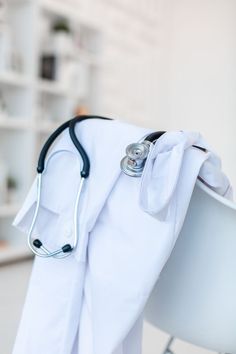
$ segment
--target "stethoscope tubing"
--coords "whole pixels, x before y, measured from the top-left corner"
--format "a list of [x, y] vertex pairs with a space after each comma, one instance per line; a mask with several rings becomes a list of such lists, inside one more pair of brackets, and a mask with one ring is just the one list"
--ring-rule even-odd
[[42, 173], [45, 167], [45, 161], [47, 153], [53, 143], [60, 134], [67, 128], [69, 128], [69, 133], [72, 140], [76, 148], [80, 154], [83, 162], [83, 167], [81, 171], [81, 176], [86, 178], [89, 176], [90, 162], [87, 154], [85, 150], [81, 144], [76, 136], [75, 131], [75, 127], [76, 123], [81, 122], [87, 119], [95, 119], [112, 120], [112, 118], [104, 117], [96, 115], [80, 115], [82, 116], [77, 116], [65, 122], [54, 131], [49, 137], [45, 143], [40, 153], [38, 161], [37, 172]]
[[90, 116], [85, 115], [77, 117], [76, 117], [71, 120], [69, 124], [69, 133], [72, 141], [80, 154], [81, 157], [83, 161], [83, 167], [81, 171], [81, 177], [87, 178], [89, 176], [90, 170], [90, 162], [87, 154], [85, 150], [77, 138], [75, 132], [75, 126], [79, 119], [79, 123], [80, 122], [89, 118], [90, 119], [92, 119], [113, 120], [114, 119], [100, 116]]
[[[77, 221], [78, 213], [79, 203], [85, 179], [88, 178], [90, 171], [90, 163], [88, 155], [76, 136], [75, 131], [75, 124], [87, 119], [94, 119], [113, 120], [110, 118], [94, 115], [83, 115], [81, 116], [77, 116], [67, 121], [60, 126], [49, 136], [42, 149], [39, 156], [37, 168], [38, 175], [37, 176], [37, 201], [35, 210], [28, 234], [27, 241], [29, 247], [34, 254], [40, 257], [47, 258], [51, 257], [58, 258], [64, 258], [70, 255], [71, 253], [76, 247], [78, 243], [78, 219]], [[42, 177], [47, 168], [48, 163], [55, 154], [62, 151], [62, 150], [54, 152], [46, 162], [46, 156], [50, 148], [56, 139], [66, 128], [69, 128], [69, 133], [73, 143], [82, 158], [82, 168], [80, 172], [81, 178], [78, 188], [75, 203], [73, 219], [74, 227], [74, 236], [72, 245], [66, 244], [62, 247], [54, 251], [50, 251], [39, 239], [33, 239], [32, 235], [36, 222], [39, 211], [42, 187]], [[44, 251], [40, 253], [39, 249]]]

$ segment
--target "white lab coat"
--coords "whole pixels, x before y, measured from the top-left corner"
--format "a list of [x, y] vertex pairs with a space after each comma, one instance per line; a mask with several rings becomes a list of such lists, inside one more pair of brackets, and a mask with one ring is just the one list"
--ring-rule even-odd
[[[171, 252], [184, 220], [196, 179], [200, 170], [206, 178], [214, 165], [212, 175], [218, 178], [208, 178], [208, 183], [218, 180], [214, 188], [226, 195], [231, 190], [228, 180], [222, 173], [215, 155], [191, 147], [192, 142], [205, 143], [199, 135], [192, 136], [189, 132], [185, 137], [185, 144], [181, 144], [184, 138], [166, 140], [169, 133], [162, 137], [149, 156], [142, 178], [131, 178], [120, 172], [120, 161], [127, 145], [138, 140], [151, 131], [118, 121], [91, 120], [82, 122], [76, 126], [76, 134], [90, 157], [91, 163], [91, 171], [82, 194], [78, 213], [79, 239], [77, 250], [69, 257], [62, 260], [36, 258], [34, 264], [23, 312], [14, 348], [13, 354], [141, 354], [142, 313], [147, 299], [159, 275]], [[73, 216], [74, 198], [80, 177], [79, 173], [80, 159], [66, 130], [51, 151], [64, 150], [50, 161], [43, 180], [42, 202], [34, 234], [53, 247], [57, 248], [71, 240], [73, 236]], [[36, 202], [36, 186], [35, 181], [13, 223], [24, 232], [28, 232]], [[205, 162], [208, 162], [208, 168], [203, 168]], [[176, 177], [173, 184], [171, 176]], [[158, 202], [158, 192], [161, 196]]]

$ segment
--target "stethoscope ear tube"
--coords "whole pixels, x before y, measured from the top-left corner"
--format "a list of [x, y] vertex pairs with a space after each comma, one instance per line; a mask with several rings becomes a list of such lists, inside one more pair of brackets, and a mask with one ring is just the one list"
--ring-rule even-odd
[[44, 171], [45, 163], [46, 156], [49, 149], [58, 136], [68, 127], [71, 121], [70, 119], [69, 121], [67, 121], [57, 128], [49, 137], [43, 147], [40, 153], [38, 161], [37, 171], [38, 173], [42, 173]]
[[165, 131], [157, 131], [155, 132], [154, 132], [150, 134], [147, 137], [146, 135], [145, 141], [147, 141], [151, 143], [153, 143], [157, 140], [164, 134], [167, 132]]
[[[37, 197], [37, 201], [36, 208], [34, 213], [33, 218], [28, 235], [28, 245], [34, 254], [41, 257], [46, 258], [52, 257], [59, 258], [64, 258], [68, 256], [76, 245], [77, 243], [77, 233], [74, 239], [74, 243], [72, 247], [70, 244], [65, 244], [60, 248], [54, 251], [51, 251], [47, 248], [46, 248], [41, 240], [37, 238], [35, 239], [32, 238], [32, 235], [37, 218], [40, 204], [41, 197], [42, 175], [41, 173], [38, 173], [37, 186], [38, 191], [37, 192], [38, 196]], [[81, 190], [81, 188], [79, 188], [78, 194], [80, 194]]]
[[77, 138], [75, 132], [75, 126], [78, 121], [78, 120], [77, 116], [76, 118], [72, 119], [69, 124], [69, 133], [72, 141], [74, 145], [78, 151], [82, 159], [83, 163], [82, 169], [80, 173], [81, 173], [81, 177], [86, 178], [89, 176], [90, 168], [90, 162], [87, 154], [83, 147]]
[[75, 127], [76, 123], [80, 122], [89, 118], [90, 119], [96, 119], [111, 120], [113, 119], [99, 116], [94, 116], [82, 115], [74, 118], [69, 122], [69, 132], [71, 139], [78, 151], [82, 159], [83, 163], [82, 169], [81, 172], [81, 177], [86, 178], [89, 176], [90, 168], [90, 162], [87, 154], [83, 147], [76, 136], [75, 129]]
[[[43, 147], [39, 156], [37, 168], [38, 175], [37, 182], [37, 202], [31, 225], [29, 230], [28, 237], [28, 244], [33, 253], [38, 256], [46, 258], [51, 257], [59, 258], [59, 259], [67, 257], [76, 248], [78, 241], [78, 232], [77, 221], [79, 202], [82, 189], [85, 178], [89, 177], [90, 167], [90, 163], [89, 158], [86, 152], [76, 136], [75, 131], [75, 127], [76, 123], [87, 119], [94, 118], [112, 120], [112, 119], [104, 117], [98, 116], [86, 115], [81, 116], [77, 116], [74, 118], [67, 121], [57, 128], [49, 137]], [[61, 248], [51, 251], [45, 247], [42, 241], [38, 238], [33, 239], [32, 235], [37, 218], [39, 210], [41, 197], [42, 181], [42, 175], [46, 168], [46, 164], [45, 164], [47, 152], [48, 152], [51, 146], [59, 135], [69, 126], [69, 133], [73, 143], [76, 148], [81, 156], [83, 164], [80, 172], [81, 176], [81, 180], [78, 187], [74, 211], [74, 239], [72, 244], [64, 244]]]
[[45, 161], [47, 153], [49, 149], [58, 136], [68, 127], [69, 127], [69, 133], [72, 140], [79, 153], [80, 153], [83, 161], [83, 167], [81, 171], [81, 177], [87, 178], [89, 174], [90, 166], [89, 158], [88, 157], [84, 149], [78, 140], [75, 133], [75, 126], [77, 122], [80, 122], [87, 119], [94, 119], [113, 120], [110, 118], [100, 116], [90, 115], [80, 115], [82, 116], [77, 116], [67, 121], [57, 128], [49, 137], [43, 147], [40, 153], [38, 161], [37, 172], [41, 174], [44, 170], [45, 166]]
[[49, 250], [43, 243], [39, 238], [32, 238], [34, 228], [37, 220], [41, 197], [42, 179], [42, 174], [38, 172], [37, 183], [37, 202], [35, 210], [30, 228], [28, 235], [28, 245], [34, 254], [41, 257], [46, 258], [52, 257], [60, 259], [69, 256], [72, 251], [76, 248], [78, 241], [78, 232], [77, 219], [79, 203], [84, 180], [82, 177], [78, 187], [75, 205], [74, 212], [74, 236], [72, 244], [65, 244], [60, 248], [53, 251]]

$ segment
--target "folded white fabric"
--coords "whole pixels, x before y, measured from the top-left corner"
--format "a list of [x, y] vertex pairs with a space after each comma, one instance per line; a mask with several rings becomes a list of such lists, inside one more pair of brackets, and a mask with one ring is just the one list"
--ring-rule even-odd
[[[186, 132], [172, 132], [164, 134], [152, 149], [147, 161], [142, 178], [131, 178], [120, 172], [120, 161], [127, 145], [138, 140], [151, 131], [118, 121], [91, 120], [82, 122], [76, 126], [76, 134], [89, 155], [91, 162], [91, 173], [84, 188], [78, 214], [79, 242], [76, 251], [69, 257], [63, 260], [51, 259], [35, 259], [23, 313], [14, 348], [13, 354], [141, 354], [142, 314], [145, 304], [158, 277], [172, 250], [184, 220], [191, 196], [198, 174], [219, 193], [229, 196], [231, 190], [229, 182], [220, 169], [219, 160], [198, 134]], [[73, 212], [75, 192], [79, 181], [78, 154], [66, 131], [51, 151], [61, 151], [50, 163], [44, 176], [42, 201], [35, 230], [35, 234], [53, 247], [61, 246], [73, 237]], [[27, 233], [36, 203], [36, 186], [34, 182], [21, 209], [12, 224]], [[192, 147], [193, 143], [207, 148], [207, 152]]]
[[229, 199], [233, 197], [230, 183], [227, 177], [221, 170], [221, 159], [215, 154], [211, 148], [199, 133], [184, 131], [178, 131], [174, 132], [169, 132], [161, 136], [154, 145], [151, 146], [151, 150], [147, 159], [142, 177], [140, 195], [140, 204], [144, 211], [165, 221], [168, 216], [168, 211], [177, 190], [182, 187], [182, 194], [188, 193], [185, 184], [191, 181], [191, 185], [194, 185], [197, 177], [210, 188], [219, 194]]

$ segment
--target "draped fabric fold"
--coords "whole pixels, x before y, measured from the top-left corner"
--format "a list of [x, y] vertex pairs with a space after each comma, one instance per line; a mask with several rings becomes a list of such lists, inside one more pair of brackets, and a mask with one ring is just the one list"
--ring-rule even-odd
[[[140, 204], [144, 211], [157, 217], [161, 220], [165, 219], [175, 193], [178, 188], [179, 180], [193, 179], [195, 183], [197, 177], [212, 189], [221, 195], [225, 196], [232, 199], [232, 189], [229, 181], [227, 177], [222, 171], [220, 158], [216, 155], [208, 144], [199, 133], [186, 131], [176, 131], [167, 133], [161, 136], [152, 147], [146, 162], [142, 177], [140, 193]], [[188, 154], [193, 155], [194, 169], [190, 164], [188, 169], [184, 172], [183, 166]], [[191, 149], [195, 150], [193, 154]]]

